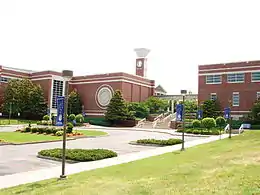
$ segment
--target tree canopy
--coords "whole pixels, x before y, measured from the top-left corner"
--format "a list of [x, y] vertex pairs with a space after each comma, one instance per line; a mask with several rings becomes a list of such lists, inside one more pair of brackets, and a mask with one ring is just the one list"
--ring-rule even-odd
[[31, 80], [27, 79], [11, 79], [8, 83], [6, 89], [5, 87], [4, 96], [4, 111], [9, 112], [10, 108], [12, 109], [12, 113], [16, 114], [20, 113], [22, 118], [42, 118], [47, 112], [47, 105], [44, 99], [44, 94], [42, 89], [40, 85], [34, 84]]
[[218, 100], [207, 100], [203, 102], [202, 106], [203, 114], [203, 118], [209, 117], [210, 118], [218, 118], [216, 117], [220, 116], [221, 112], [221, 108], [219, 103]]
[[145, 103], [149, 109], [150, 110], [150, 114], [153, 114], [162, 112], [166, 110], [169, 105], [167, 100], [165, 100], [152, 96], [148, 98], [145, 102]]
[[82, 104], [79, 93], [75, 90], [74, 90], [69, 94], [68, 103], [68, 114], [81, 114], [82, 112]]

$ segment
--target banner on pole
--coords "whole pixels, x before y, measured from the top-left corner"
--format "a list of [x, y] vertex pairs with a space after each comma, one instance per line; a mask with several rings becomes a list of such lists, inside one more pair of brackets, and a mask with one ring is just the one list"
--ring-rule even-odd
[[203, 117], [203, 111], [202, 110], [198, 110], [197, 117], [198, 119], [202, 119]]
[[224, 117], [225, 119], [229, 119], [230, 117], [230, 108], [228, 107], [229, 108], [224, 108]]
[[183, 121], [183, 104], [177, 104], [176, 107], [176, 121]]
[[64, 112], [65, 100], [64, 96], [58, 96], [57, 99], [57, 115], [56, 122], [56, 126], [64, 126]]

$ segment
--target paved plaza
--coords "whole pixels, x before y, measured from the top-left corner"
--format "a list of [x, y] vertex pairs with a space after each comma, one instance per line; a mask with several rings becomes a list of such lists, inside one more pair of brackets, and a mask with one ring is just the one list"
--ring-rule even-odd
[[[0, 176], [29, 171], [36, 170], [44, 168], [49, 168], [58, 166], [62, 163], [59, 162], [37, 158], [36, 156], [39, 151], [43, 149], [60, 148], [62, 147], [62, 142], [54, 142], [50, 143], [33, 144], [23, 145], [10, 145], [0, 146]], [[133, 153], [137, 152], [144, 151], [156, 148], [151, 146], [144, 146], [130, 145], [129, 142], [141, 139], [152, 138], [157, 139], [182, 138], [179, 136], [173, 136], [169, 134], [165, 133], [151, 132], [144, 131], [124, 130], [115, 130], [101, 129], [109, 134], [109, 136], [93, 138], [87, 138], [70, 141], [67, 142], [67, 148], [83, 148], [87, 149], [100, 148], [109, 149], [117, 152], [119, 156], [125, 154]], [[18, 128], [16, 127], [0, 127], [0, 131], [12, 131]], [[201, 137], [186, 137], [186, 142], [198, 139], [204, 139]]]

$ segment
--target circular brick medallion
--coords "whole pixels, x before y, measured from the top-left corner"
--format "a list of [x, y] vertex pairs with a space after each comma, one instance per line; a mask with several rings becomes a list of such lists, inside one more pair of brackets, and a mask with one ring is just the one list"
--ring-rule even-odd
[[96, 101], [97, 105], [103, 109], [104, 109], [108, 106], [113, 95], [113, 90], [111, 86], [107, 85], [101, 85], [103, 86], [99, 87], [96, 93]]

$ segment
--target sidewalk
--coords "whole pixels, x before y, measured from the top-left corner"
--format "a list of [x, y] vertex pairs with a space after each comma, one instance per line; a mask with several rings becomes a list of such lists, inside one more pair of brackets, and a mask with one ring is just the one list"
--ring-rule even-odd
[[[119, 156], [114, 158], [106, 159], [98, 161], [86, 162], [79, 163], [75, 164], [66, 164], [66, 175], [68, 175], [85, 171], [116, 165], [133, 161], [150, 157], [155, 156], [174, 151], [180, 150], [181, 146], [180, 144], [178, 145], [170, 146], [157, 148], [155, 149], [138, 152]], [[22, 184], [30, 183], [53, 178], [58, 178], [61, 173], [61, 166], [56, 167], [27, 172], [14, 174], [12, 175], [0, 176], [0, 189], [14, 186]], [[185, 143], [185, 148], [187, 148], [202, 144], [207, 143], [214, 141], [219, 140], [219, 136], [213, 136], [208, 138], [191, 141]], [[221, 136], [223, 140], [229, 136], [226, 134]]]

